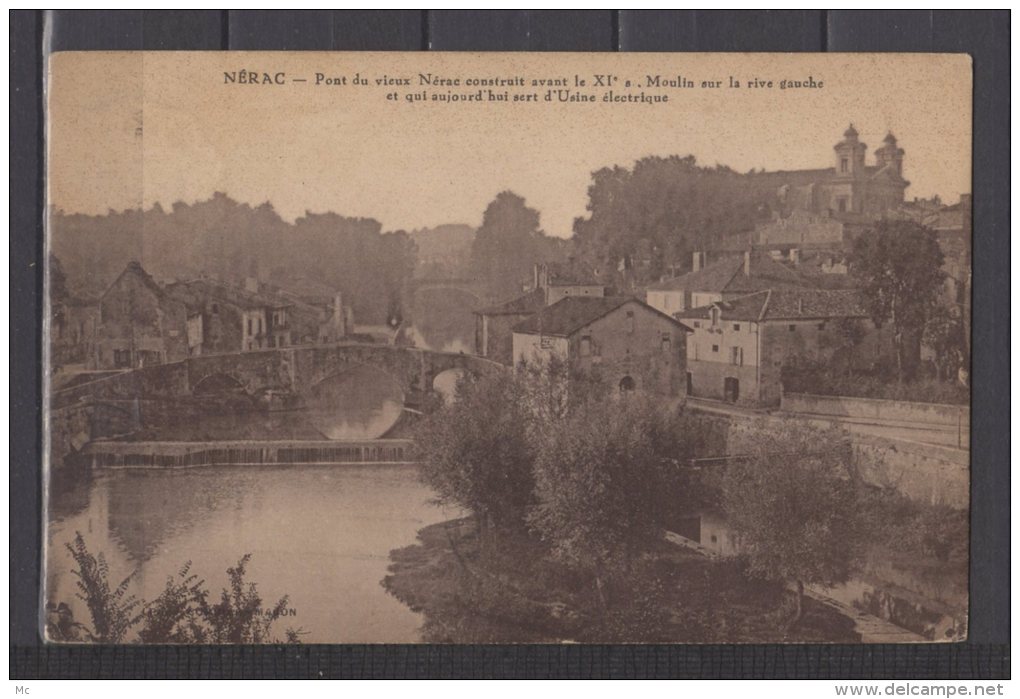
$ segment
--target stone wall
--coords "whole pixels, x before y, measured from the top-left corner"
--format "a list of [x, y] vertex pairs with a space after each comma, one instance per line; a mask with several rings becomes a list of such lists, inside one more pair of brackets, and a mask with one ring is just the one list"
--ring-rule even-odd
[[833, 396], [788, 392], [782, 394], [781, 407], [783, 411], [866, 419], [878, 421], [911, 422], [954, 430], [961, 428], [968, 431], [970, 422], [970, 406], [913, 402], [841, 396]]
[[[970, 464], [970, 452], [949, 447], [891, 438], [850, 431], [848, 435], [852, 446], [855, 466], [860, 476], [865, 482], [880, 488], [890, 488], [911, 499], [931, 504], [943, 504], [964, 509], [969, 506]], [[746, 438], [747, 431], [755, 424], [752, 418], [732, 417], [729, 422], [726, 453], [734, 453], [740, 439]], [[760, 418], [767, 424], [787, 420], [797, 420], [807, 424], [818, 425], [816, 420], [787, 416]]]
[[853, 433], [852, 441], [857, 467], [862, 478], [867, 482], [880, 487], [894, 489], [906, 497], [931, 504], [943, 504], [962, 509], [969, 508], [970, 478], [970, 461], [969, 452], [952, 448], [862, 434]]

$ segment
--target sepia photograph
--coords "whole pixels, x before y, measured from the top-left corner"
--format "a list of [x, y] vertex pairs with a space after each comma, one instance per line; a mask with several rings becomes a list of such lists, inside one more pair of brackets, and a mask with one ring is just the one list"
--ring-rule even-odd
[[45, 225], [43, 638], [53, 644], [487, 643], [929, 643], [967, 640], [970, 484], [972, 66], [967, 54], [139, 52], [54, 52], [46, 69], [46, 218]]

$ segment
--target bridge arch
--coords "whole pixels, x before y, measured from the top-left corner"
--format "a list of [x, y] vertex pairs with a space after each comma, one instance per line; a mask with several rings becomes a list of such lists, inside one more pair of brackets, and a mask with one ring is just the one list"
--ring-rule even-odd
[[219, 372], [206, 375], [193, 384], [191, 390], [194, 395], [202, 395], [218, 393], [238, 393], [242, 392], [247, 393], [247, 389], [243, 381], [233, 374], [225, 372]]

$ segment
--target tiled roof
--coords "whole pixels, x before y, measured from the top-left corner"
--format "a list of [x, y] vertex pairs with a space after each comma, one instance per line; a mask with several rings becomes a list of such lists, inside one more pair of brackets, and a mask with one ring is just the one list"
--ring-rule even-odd
[[721, 311], [721, 317], [725, 319], [753, 321], [757, 321], [761, 319], [763, 309], [768, 301], [769, 291], [761, 291], [755, 293], [708, 305], [679, 312], [673, 315], [679, 319], [709, 319], [712, 308], [718, 306]]
[[146, 270], [141, 265], [138, 261], [132, 260], [127, 264], [125, 268], [115, 281], [109, 288], [112, 288], [121, 278], [130, 273], [138, 277], [145, 286], [159, 298], [163, 298], [164, 294], [164, 290], [160, 287]]
[[677, 319], [709, 319], [713, 307], [719, 307], [722, 319], [754, 321], [822, 319], [848, 317], [868, 317], [868, 312], [860, 290], [797, 289], [793, 290], [768, 290], [729, 299], [714, 304], [675, 313]]
[[543, 309], [531, 317], [514, 326], [513, 331], [521, 333], [567, 336], [625, 304], [634, 300], [630, 297], [567, 297]]
[[632, 303], [677, 324], [682, 325], [677, 319], [671, 317], [632, 297], [567, 297], [546, 308], [513, 327], [514, 333], [552, 335], [556, 336], [567, 337], [624, 305]]
[[183, 297], [190, 293], [202, 298], [213, 297], [226, 302], [246, 309], [271, 308], [279, 308], [291, 305], [288, 301], [281, 298], [250, 292], [244, 289], [204, 279], [177, 282], [168, 286], [167, 291], [179, 297]]
[[813, 318], [864, 317], [869, 315], [861, 292], [857, 290], [785, 290], [771, 292], [765, 315], [766, 320]]
[[743, 274], [744, 259], [742, 255], [726, 257], [706, 265], [703, 269], [649, 286], [649, 290], [665, 290], [710, 293], [735, 292], [750, 292], [773, 288], [798, 288], [806, 286], [806, 282], [800, 273], [774, 260], [767, 254], [756, 252], [752, 254], [749, 276]]
[[523, 315], [537, 312], [545, 306], [545, 292], [541, 289], [536, 289], [523, 295], [506, 302], [475, 311], [475, 315]]
[[727, 257], [709, 264], [695, 272], [691, 272], [676, 278], [666, 280], [649, 286], [648, 290], [697, 291], [709, 292], [714, 291], [721, 292], [737, 272], [742, 268], [743, 262], [742, 257]]

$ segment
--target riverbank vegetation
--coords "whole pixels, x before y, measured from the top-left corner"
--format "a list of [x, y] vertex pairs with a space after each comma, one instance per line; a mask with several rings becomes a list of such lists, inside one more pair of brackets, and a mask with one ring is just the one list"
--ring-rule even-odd
[[786, 622], [793, 610], [793, 602], [782, 584], [749, 577], [741, 560], [715, 560], [660, 540], [649, 541], [631, 559], [629, 570], [613, 569], [597, 591], [585, 573], [556, 559], [542, 542], [522, 531], [482, 532], [473, 517], [432, 525], [419, 531], [419, 543], [394, 551], [384, 588], [412, 609], [423, 614], [422, 641], [436, 643], [649, 642], [855, 642], [859, 640], [851, 621], [827, 606], [808, 599], [796, 631], [789, 633]]
[[264, 605], [255, 583], [245, 580], [251, 554], [243, 555], [236, 565], [227, 569], [228, 585], [215, 600], [203, 579], [192, 573], [190, 562], [184, 564], [175, 575], [168, 577], [165, 588], [156, 599], [147, 602], [130, 593], [133, 574], [114, 586], [109, 565], [102, 553], [92, 554], [81, 533], [77, 532], [74, 542], [66, 546], [76, 565], [72, 572], [76, 580], [76, 598], [86, 606], [90, 624], [75, 619], [72, 608], [67, 602], [53, 603], [47, 606], [46, 631], [48, 640], [58, 642], [85, 642], [110, 644], [131, 642], [189, 644], [298, 643], [302, 630], [287, 628], [283, 640], [271, 633], [275, 622], [290, 614], [289, 599], [284, 596], [268, 607]]
[[[722, 430], [662, 399], [610, 391], [597, 375], [577, 375], [557, 364], [485, 378], [466, 377], [458, 386], [457, 400], [434, 411], [419, 426], [418, 444], [424, 479], [446, 501], [472, 511], [470, 519], [421, 531], [422, 544], [393, 552], [394, 564], [384, 586], [411, 607], [426, 612], [425, 634], [433, 640], [520, 641], [528, 640], [649, 641], [855, 640], [852, 623], [831, 610], [814, 608], [803, 596], [803, 583], [835, 584], [846, 581], [860, 553], [861, 510], [857, 506], [860, 487], [850, 466], [851, 453], [842, 433], [790, 426], [754, 425], [747, 431], [750, 447], [737, 458], [720, 459], [712, 477], [704, 478], [698, 458], [722, 456], [732, 450]], [[741, 553], [730, 560], [714, 560], [664, 541], [663, 535], [673, 524], [711, 505], [721, 506], [740, 539]]]

